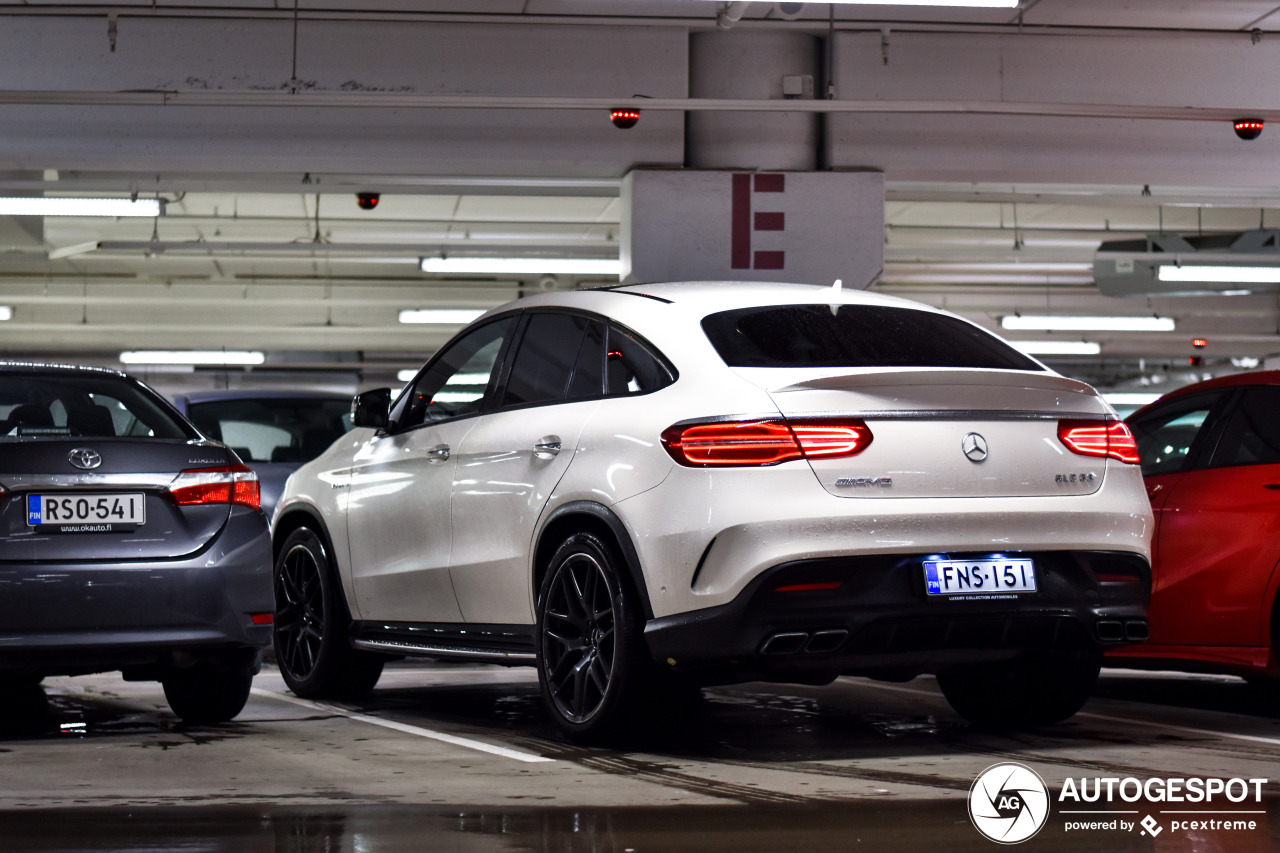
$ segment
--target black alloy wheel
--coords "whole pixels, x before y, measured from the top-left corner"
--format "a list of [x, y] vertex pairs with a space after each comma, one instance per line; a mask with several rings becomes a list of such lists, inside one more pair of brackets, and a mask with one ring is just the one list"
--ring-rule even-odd
[[316, 556], [305, 544], [299, 543], [287, 549], [280, 561], [275, 580], [276, 611], [274, 622], [274, 638], [277, 659], [282, 671], [298, 679], [304, 679], [314, 670], [320, 654], [324, 616], [323, 588]]
[[584, 723], [597, 713], [606, 695], [616, 663], [616, 639], [617, 617], [611, 581], [600, 564], [590, 553], [578, 552], [570, 555], [560, 564], [550, 587], [544, 616], [543, 651], [552, 699], [561, 715], [574, 723]]
[[361, 699], [371, 691], [380, 676], [384, 660], [381, 656], [351, 649], [348, 632], [350, 618], [325, 545], [313, 531], [304, 527], [291, 532], [281, 549], [274, 575], [276, 607], [273, 634], [277, 662], [284, 680], [294, 693], [305, 698]]
[[640, 626], [636, 606], [620, 572], [620, 563], [610, 545], [591, 533], [577, 533], [565, 540], [552, 558], [539, 595], [537, 632], [539, 681], [544, 701], [557, 724], [574, 740], [599, 741], [616, 734], [637, 710], [646, 668], [651, 667], [641, 656]]

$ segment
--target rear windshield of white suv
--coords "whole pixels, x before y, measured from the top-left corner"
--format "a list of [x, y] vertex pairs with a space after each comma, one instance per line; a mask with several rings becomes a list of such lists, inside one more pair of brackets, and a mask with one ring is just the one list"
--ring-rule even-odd
[[756, 307], [719, 312], [702, 319], [703, 330], [723, 360], [731, 367], [912, 367], [985, 368], [1043, 371], [1040, 365], [995, 336], [958, 318], [926, 311], [875, 305], [839, 305], [818, 304]]

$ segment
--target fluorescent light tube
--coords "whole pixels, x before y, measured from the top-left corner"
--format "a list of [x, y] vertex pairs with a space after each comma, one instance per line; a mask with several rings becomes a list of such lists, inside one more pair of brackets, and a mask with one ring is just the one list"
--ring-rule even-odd
[[1149, 316], [1078, 316], [1056, 315], [1008, 315], [1001, 318], [1001, 327], [1008, 330], [1033, 331], [1115, 331], [1154, 332], [1175, 331], [1176, 324], [1173, 318]]
[[986, 8], [1014, 8], [1018, 6], [1019, 0], [826, 0], [837, 5], [874, 5], [897, 6], [934, 6], [957, 7]]
[[484, 314], [486, 309], [404, 309], [399, 312], [399, 322], [403, 324], [449, 324], [464, 325]]
[[1087, 341], [1007, 341], [1013, 346], [1022, 352], [1029, 355], [1098, 355], [1101, 351], [1100, 343]]
[[12, 307], [7, 305], [0, 305], [0, 321], [8, 321], [12, 319]]
[[403, 369], [397, 372], [397, 381], [404, 383], [411, 381], [415, 378], [418, 372], [418, 369]]
[[1018, 6], [1019, 0], [827, 0], [837, 5], [876, 5], [899, 6], [935, 6], [981, 8], [1014, 8]]
[[1280, 266], [1182, 265], [1160, 265], [1158, 269], [1158, 280], [1167, 282], [1275, 284], [1280, 282]]
[[0, 215], [25, 216], [127, 217], [156, 217], [164, 214], [164, 202], [159, 199], [94, 198], [32, 197], [0, 197]]
[[555, 274], [597, 275], [621, 276], [621, 261], [617, 259], [547, 258], [527, 257], [523, 258], [423, 257], [420, 263], [422, 271], [432, 273], [477, 274], [527, 274], [532, 275]]
[[120, 353], [119, 359], [123, 364], [140, 365], [230, 365], [262, 365], [266, 359], [261, 351], [193, 351], [125, 351]]
[[1135, 406], [1144, 406], [1160, 398], [1163, 394], [1156, 392], [1113, 392], [1102, 394], [1103, 399], [1112, 405]]

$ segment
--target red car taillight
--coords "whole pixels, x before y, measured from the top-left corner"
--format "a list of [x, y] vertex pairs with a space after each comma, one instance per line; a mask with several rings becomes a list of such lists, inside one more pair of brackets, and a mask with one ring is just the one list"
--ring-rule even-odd
[[1104, 420], [1061, 420], [1058, 425], [1058, 436], [1061, 442], [1076, 454], [1087, 456], [1114, 458], [1125, 463], [1138, 464], [1140, 460], [1135, 440], [1127, 425], [1120, 421], [1108, 419]]
[[801, 458], [830, 458], [851, 456], [864, 451], [873, 438], [869, 428], [860, 420], [836, 421], [803, 421], [791, 423], [781, 420], [754, 420], [671, 426], [661, 434], [662, 443], [674, 460], [683, 465], [698, 467], [725, 466], [766, 466]]
[[260, 489], [257, 475], [248, 467], [242, 464], [227, 466], [184, 470], [170, 485], [169, 489], [178, 505], [219, 504], [232, 504], [248, 506], [256, 509], [260, 508]]

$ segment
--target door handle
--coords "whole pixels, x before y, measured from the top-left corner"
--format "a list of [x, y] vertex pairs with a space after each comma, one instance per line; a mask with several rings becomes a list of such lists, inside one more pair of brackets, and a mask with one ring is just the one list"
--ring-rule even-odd
[[1280, 490], [1280, 480], [1275, 482], [1264, 483], [1264, 488], [1271, 490]]
[[554, 456], [560, 452], [562, 448], [562, 443], [560, 437], [555, 435], [547, 435], [537, 441], [533, 446], [533, 452], [536, 457], [543, 458], [549, 458]]
[[429, 461], [434, 462], [442, 462], [447, 460], [450, 456], [451, 451], [448, 445], [441, 444], [431, 448], [425, 452]]

